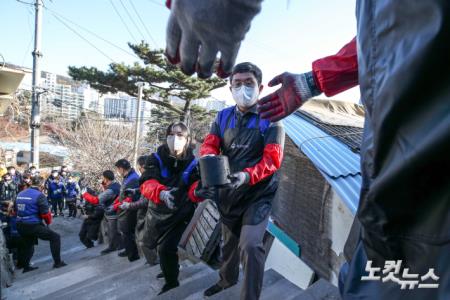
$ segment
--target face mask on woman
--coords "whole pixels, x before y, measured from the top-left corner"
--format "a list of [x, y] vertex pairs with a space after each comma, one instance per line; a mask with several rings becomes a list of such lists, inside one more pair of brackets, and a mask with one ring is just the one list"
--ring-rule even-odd
[[184, 150], [187, 144], [187, 138], [183, 136], [173, 135], [169, 135], [167, 138], [167, 144], [172, 155], [173, 154], [178, 155], [182, 153]]

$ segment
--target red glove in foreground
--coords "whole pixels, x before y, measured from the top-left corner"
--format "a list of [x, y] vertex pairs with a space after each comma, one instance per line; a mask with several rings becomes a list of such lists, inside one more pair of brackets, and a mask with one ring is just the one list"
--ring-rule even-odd
[[321, 93], [317, 88], [314, 82], [312, 72], [301, 74], [294, 74], [286, 72], [273, 78], [267, 85], [271, 87], [281, 84], [283, 86], [273, 93], [261, 99], [258, 103], [258, 110], [262, 118], [267, 119], [273, 122], [277, 121], [287, 116], [299, 108], [303, 103], [305, 101], [312, 97], [319, 95]]
[[282, 84], [282, 87], [273, 93], [261, 99], [258, 108], [262, 118], [268, 119], [273, 122], [281, 119], [292, 113], [310, 98], [318, 95], [322, 93], [329, 97], [358, 85], [358, 69], [356, 39], [354, 37], [350, 42], [345, 45], [337, 54], [325, 57], [314, 61], [312, 65], [312, 72], [300, 74], [283, 73], [270, 81], [268, 85], [271, 86]]

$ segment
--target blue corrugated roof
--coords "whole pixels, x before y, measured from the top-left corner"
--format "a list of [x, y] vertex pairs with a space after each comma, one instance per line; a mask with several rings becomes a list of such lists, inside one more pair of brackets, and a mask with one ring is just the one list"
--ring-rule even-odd
[[359, 195], [361, 184], [360, 161], [360, 156], [350, 150], [347, 146], [307, 121], [297, 115], [294, 114], [286, 118], [283, 122], [288, 135], [300, 149], [313, 163], [319, 170], [348, 207], [355, 215], [359, 201]]

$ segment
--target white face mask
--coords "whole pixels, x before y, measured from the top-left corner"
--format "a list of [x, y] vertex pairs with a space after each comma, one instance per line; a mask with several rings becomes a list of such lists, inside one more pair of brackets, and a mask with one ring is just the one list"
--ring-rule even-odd
[[9, 172], [10, 175], [14, 176], [16, 172], [16, 170], [15, 169], [11, 169]]
[[187, 141], [186, 137], [182, 136], [169, 135], [167, 138], [167, 143], [171, 153], [174, 154], [179, 154], [183, 152], [187, 143]]
[[232, 88], [232, 95], [238, 106], [246, 108], [249, 108], [256, 104], [259, 94], [259, 90], [257, 86], [253, 87], [248, 87], [244, 85], [240, 86], [242, 87], [236, 88]]

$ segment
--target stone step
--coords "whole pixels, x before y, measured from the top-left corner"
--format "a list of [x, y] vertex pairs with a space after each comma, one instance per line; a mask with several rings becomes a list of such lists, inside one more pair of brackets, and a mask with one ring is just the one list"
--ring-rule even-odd
[[288, 280], [284, 278], [282, 278], [270, 286], [263, 289], [261, 295], [260, 300], [271, 300], [275, 299], [286, 300], [290, 300], [294, 298], [303, 292], [303, 290]]
[[[12, 287], [4, 291], [8, 299], [82, 299], [109, 299], [113, 298], [117, 299], [121, 298], [126, 299], [130, 295], [134, 295], [140, 298], [146, 298], [154, 296], [158, 293], [164, 284], [164, 280], [157, 280], [156, 275], [161, 271], [159, 265], [151, 267], [145, 264], [143, 259], [131, 263], [125, 258], [118, 257], [116, 252], [110, 254], [93, 258], [87, 261], [79, 262], [63, 268], [54, 270], [40, 274], [35, 277], [25, 279], [18, 282]], [[191, 280], [196, 277], [196, 273], [203, 272], [206, 266], [200, 265], [193, 265], [188, 261], [183, 261], [181, 265], [180, 281], [182, 284]]]
[[297, 296], [292, 299], [294, 300], [339, 300], [341, 299], [338, 288], [327, 281], [323, 279], [320, 279], [310, 286]]
[[143, 264], [143, 260], [137, 261], [133, 263], [129, 263], [127, 259], [118, 257], [116, 253], [111, 253], [107, 255], [95, 257], [84, 261], [80, 261], [59, 269], [52, 269], [44, 273], [34, 275], [30, 277], [21, 279], [14, 282], [12, 287], [5, 290], [5, 294], [9, 295], [8, 299], [33, 299], [48, 295], [57, 291], [80, 283], [84, 281], [103, 276], [106, 274], [116, 274], [119, 272], [125, 271], [131, 268], [135, 268]]
[[[70, 249], [66, 249], [61, 251], [61, 256], [64, 261], [70, 266], [74, 264], [92, 259], [100, 256], [100, 252], [107, 246], [101, 245], [88, 249], [82, 245], [77, 245]], [[46, 273], [53, 270], [53, 259], [49, 256], [34, 259], [34, 257], [31, 262], [35, 266], [40, 267], [35, 271], [29, 272], [24, 274], [21, 270], [16, 270], [15, 273], [16, 282], [24, 280], [31, 277], [40, 277], [41, 274]], [[49, 246], [47, 242], [47, 251], [50, 252]], [[114, 253], [117, 255], [117, 252]]]
[[78, 283], [36, 299], [54, 300], [61, 299], [117, 299], [122, 297], [130, 291], [138, 291], [141, 295], [139, 296], [155, 295], [158, 289], [151, 288], [150, 281], [157, 281], [156, 276], [160, 271], [159, 266], [150, 267], [142, 262], [134, 262], [129, 264], [134, 266], [126, 269], [122, 269], [98, 276]]
[[[240, 299], [240, 294], [243, 282], [241, 279], [237, 284], [213, 296], [207, 299], [216, 300]], [[263, 292], [266, 287], [268, 287], [272, 285], [283, 278], [280, 274], [275, 271], [271, 269], [270, 269], [266, 271], [265, 270], [263, 281]]]
[[97, 249], [94, 248], [81, 250], [85, 252], [76, 256], [78, 257], [82, 256], [75, 261], [69, 262], [67, 266], [59, 269], [53, 269], [51, 264], [49, 263], [44, 266], [40, 265], [38, 270], [23, 274], [21, 270], [16, 270], [16, 278], [13, 284], [12, 289], [28, 286], [37, 281], [41, 281], [49, 279], [68, 272], [74, 271], [84, 266], [98, 266], [102, 270], [108, 271], [109, 269], [113, 270], [116, 268], [127, 264], [128, 260], [125, 258], [121, 258], [117, 256], [117, 252], [113, 252], [103, 256], [99, 254], [102, 248], [96, 247]]
[[[123, 272], [101, 281], [100, 283], [95, 283], [83, 286], [79, 290], [69, 294], [63, 299], [122, 299], [126, 300], [133, 299], [150, 299], [156, 296], [159, 292], [164, 284], [164, 279], [157, 280], [156, 275], [161, 272], [159, 265], [149, 268], [144, 268], [136, 270], [130, 273], [128, 272]], [[204, 271], [203, 266], [193, 265], [187, 267], [185, 266], [181, 268], [179, 276], [180, 284], [187, 284], [194, 278]], [[53, 299], [62, 299], [57, 297], [56, 297]]]
[[[217, 272], [212, 269], [208, 266], [202, 263], [198, 263], [197, 265], [201, 265], [203, 269], [198, 273], [191, 277], [189, 281], [180, 281], [180, 287], [174, 289], [154, 298], [158, 300], [165, 300], [184, 299], [186, 300], [203, 299], [203, 291], [213, 284], [219, 280], [219, 276]], [[184, 272], [181, 272], [180, 275], [181, 276]]]

